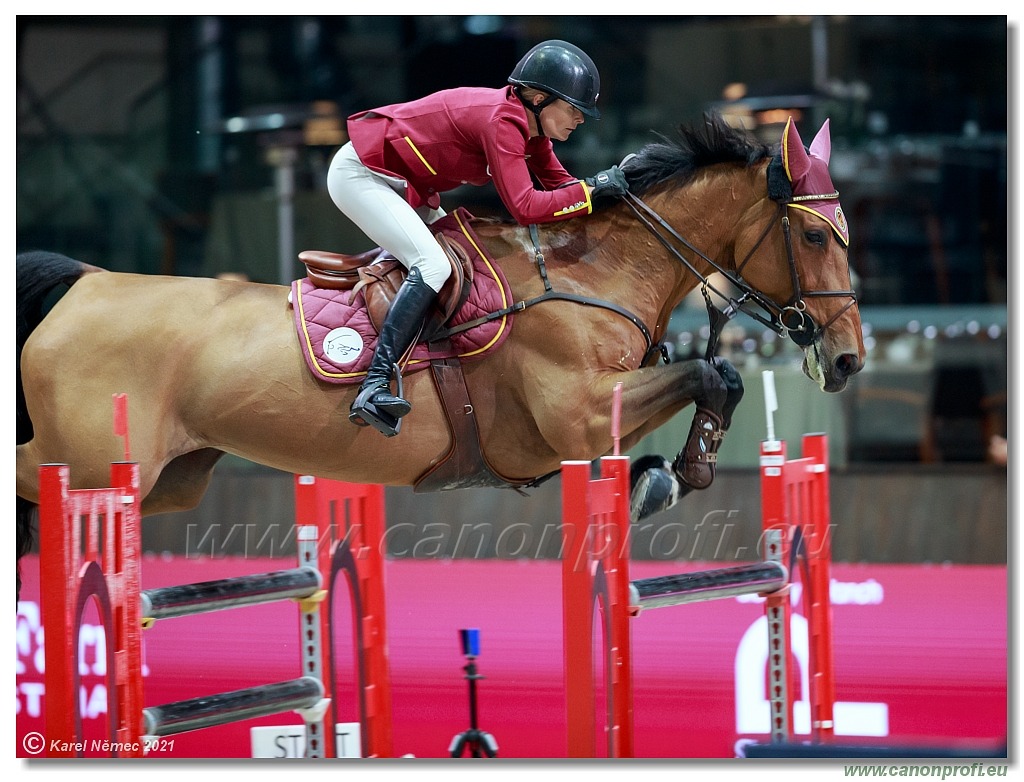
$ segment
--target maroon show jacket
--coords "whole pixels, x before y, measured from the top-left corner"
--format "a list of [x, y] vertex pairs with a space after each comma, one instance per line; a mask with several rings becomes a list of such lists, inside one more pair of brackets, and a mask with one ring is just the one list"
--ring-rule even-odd
[[[508, 88], [460, 88], [444, 90], [410, 102], [390, 105], [352, 115], [347, 124], [350, 138], [362, 162], [373, 171], [406, 180], [408, 202], [414, 207], [426, 205], [436, 209], [440, 202], [439, 194], [468, 183], [480, 187], [493, 179], [497, 192], [514, 219], [522, 225], [557, 221], [592, 212], [588, 188], [564, 169], [555, 155], [549, 137], [531, 137], [525, 108]], [[535, 190], [531, 171], [545, 190]]]

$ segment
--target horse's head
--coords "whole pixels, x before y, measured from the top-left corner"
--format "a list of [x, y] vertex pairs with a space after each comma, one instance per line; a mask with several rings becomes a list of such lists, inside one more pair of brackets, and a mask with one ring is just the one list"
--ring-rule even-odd
[[[861, 370], [865, 353], [859, 313], [850, 280], [847, 251], [848, 228], [828, 171], [830, 144], [827, 121], [807, 151], [790, 121], [778, 149], [756, 142], [743, 132], [730, 127], [721, 116], [712, 113], [699, 128], [680, 127], [680, 140], [649, 144], [621, 164], [631, 187], [625, 203], [684, 270], [668, 302], [674, 307], [696, 284], [721, 294], [707, 278], [717, 272], [729, 280], [738, 292], [728, 300], [731, 311], [742, 311], [803, 347], [805, 373], [827, 392], [841, 391], [850, 376]], [[689, 239], [672, 226], [682, 226]], [[651, 256], [641, 248], [636, 257]]]
[[790, 336], [804, 351], [803, 371], [827, 392], [842, 391], [850, 377], [862, 369], [865, 355], [860, 316], [851, 282], [848, 261], [849, 230], [828, 170], [831, 146], [827, 119], [809, 148], [805, 149], [791, 119], [785, 128], [779, 150], [768, 163], [768, 198], [752, 211], [764, 216], [750, 219], [736, 245], [736, 283], [750, 290], [750, 298], [767, 316], [766, 321], [780, 333]]

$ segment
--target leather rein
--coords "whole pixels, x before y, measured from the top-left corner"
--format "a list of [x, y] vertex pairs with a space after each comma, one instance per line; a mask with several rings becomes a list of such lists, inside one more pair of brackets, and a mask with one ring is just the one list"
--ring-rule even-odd
[[[790, 222], [786, 209], [789, 204], [804, 201], [838, 199], [839, 192], [831, 193], [775, 198], [786, 247], [787, 259], [794, 293], [786, 304], [780, 306], [742, 278], [742, 271], [769, 234], [774, 222], [770, 220], [754, 245], [734, 272], [725, 268], [695, 247], [674, 229], [638, 196], [627, 192], [624, 199], [637, 218], [674, 257], [678, 260], [699, 280], [708, 311], [711, 329], [706, 359], [714, 355], [722, 325], [741, 311], [783, 337], [789, 336], [799, 347], [805, 347], [813, 342], [858, 300], [853, 289], [806, 291], [801, 288], [792, 242]], [[735, 298], [724, 294], [713, 286], [661, 231], [706, 262], [742, 293]], [[805, 297], [848, 297], [850, 301], [819, 327], [807, 311]], [[724, 310], [716, 308], [708, 293], [709, 289], [729, 304]], [[751, 304], [759, 307], [762, 312], [751, 309]]]
[[666, 347], [661, 343], [656, 344], [646, 324], [631, 311], [611, 302], [590, 297], [554, 290], [548, 276], [545, 259], [540, 246], [539, 230], [534, 223], [528, 227], [534, 249], [534, 255], [543, 284], [546, 292], [533, 298], [519, 301], [509, 306], [451, 328], [443, 329], [430, 339], [446, 338], [499, 318], [522, 311], [541, 302], [555, 300], [568, 301], [589, 306], [594, 306], [609, 310], [630, 321], [643, 335], [646, 347], [642, 365], [646, 365], [653, 356], [660, 353], [667, 364], [669, 359]]
[[[829, 194], [771, 197], [777, 204], [786, 247], [788, 264], [794, 293], [786, 304], [780, 306], [743, 279], [742, 270], [768, 236], [776, 220], [769, 221], [758, 240], [734, 272], [728, 270], [695, 247], [638, 196], [627, 192], [623, 199], [637, 218], [673, 256], [685, 266], [699, 281], [709, 314], [710, 335], [706, 353], [707, 361], [715, 355], [722, 326], [740, 311], [766, 326], [782, 337], [788, 336], [802, 348], [813, 342], [858, 300], [854, 290], [803, 291], [801, 287], [792, 243], [790, 223], [786, 210], [789, 204], [804, 201], [838, 199], [838, 191]], [[638, 316], [617, 304], [600, 299], [554, 290], [549, 279], [536, 225], [530, 225], [529, 229], [539, 273], [545, 288], [544, 293], [452, 328], [442, 330], [435, 338], [444, 338], [507, 315], [522, 311], [543, 301], [560, 300], [607, 309], [629, 320], [642, 334], [647, 348], [640, 366], [646, 366], [658, 353], [666, 364], [670, 361], [666, 344], [655, 342], [650, 330]], [[847, 297], [851, 300], [820, 327], [805, 309], [807, 297]], [[739, 297], [727, 296], [715, 288], [707, 276], [703, 275], [671, 240], [702, 259], [740, 291]], [[711, 300], [709, 290], [729, 304], [721, 310]]]

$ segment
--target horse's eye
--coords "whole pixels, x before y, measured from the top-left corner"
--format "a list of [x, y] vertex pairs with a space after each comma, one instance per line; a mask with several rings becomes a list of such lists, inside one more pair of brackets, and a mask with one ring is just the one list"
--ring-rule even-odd
[[810, 230], [805, 232], [805, 237], [808, 242], [820, 246], [824, 246], [827, 238], [824, 231], [818, 230]]

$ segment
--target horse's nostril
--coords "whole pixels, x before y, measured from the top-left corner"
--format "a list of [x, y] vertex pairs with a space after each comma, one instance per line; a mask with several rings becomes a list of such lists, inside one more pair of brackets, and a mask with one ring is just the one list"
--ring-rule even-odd
[[836, 372], [838, 376], [845, 378], [854, 375], [862, 369], [862, 364], [859, 358], [856, 354], [849, 353], [839, 354], [834, 363]]

